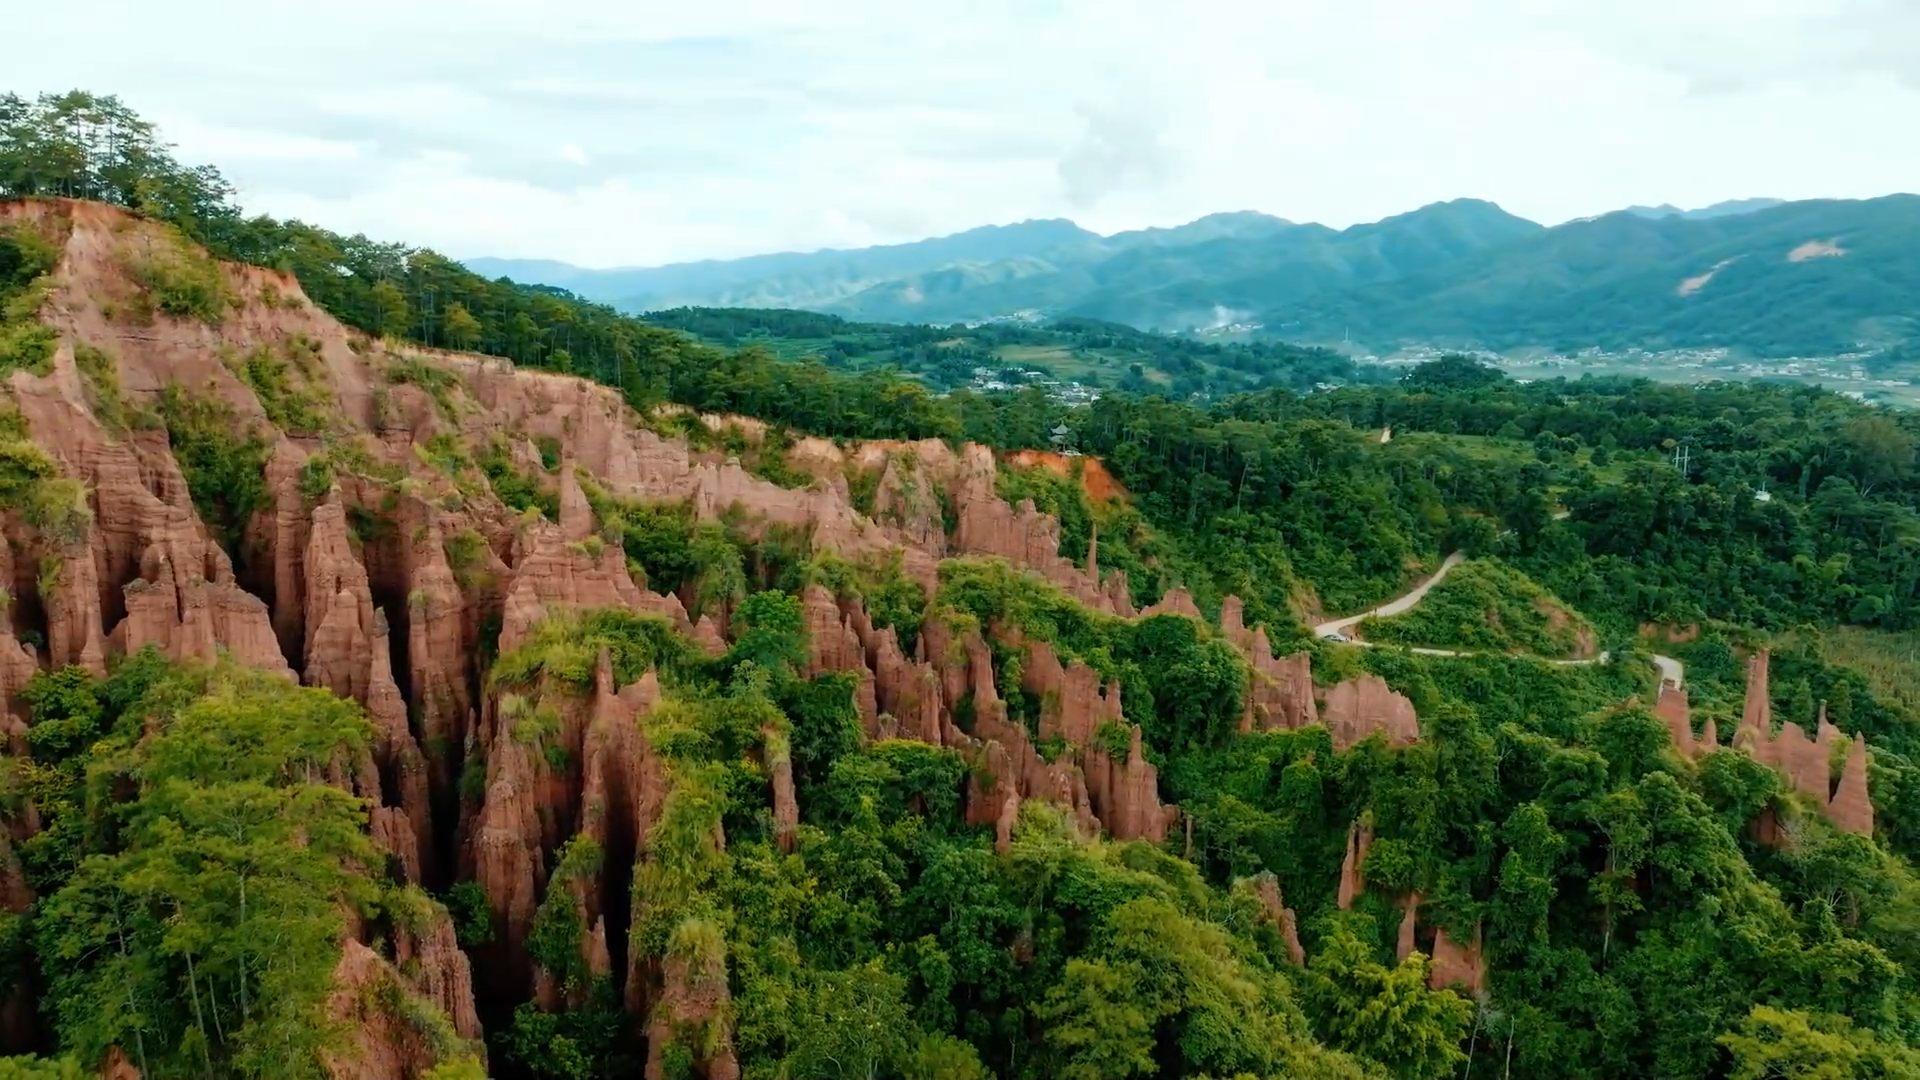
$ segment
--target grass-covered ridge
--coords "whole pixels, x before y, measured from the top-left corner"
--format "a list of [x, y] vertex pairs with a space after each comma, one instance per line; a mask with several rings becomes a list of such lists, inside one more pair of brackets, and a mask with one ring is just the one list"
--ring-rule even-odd
[[1524, 653], [1554, 659], [1591, 658], [1596, 648], [1594, 631], [1584, 618], [1522, 573], [1496, 559], [1469, 560], [1453, 568], [1412, 610], [1395, 616], [1369, 618], [1360, 624], [1364, 637], [1377, 642], [1457, 650]]

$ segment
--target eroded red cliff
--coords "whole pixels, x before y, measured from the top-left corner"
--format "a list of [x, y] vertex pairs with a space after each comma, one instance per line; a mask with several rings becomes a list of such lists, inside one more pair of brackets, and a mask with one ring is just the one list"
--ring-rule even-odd
[[[0, 215], [66, 214], [63, 258], [46, 318], [63, 336], [50, 376], [14, 372], [8, 386], [32, 435], [86, 501], [72, 535], [42, 535], [11, 520], [0, 579], [45, 585], [43, 604], [20, 605], [0, 629], [0, 737], [22, 750], [19, 690], [42, 665], [77, 663], [101, 672], [110, 656], [151, 646], [182, 660], [230, 659], [326, 688], [365, 706], [373, 736], [365, 754], [337, 762], [331, 778], [367, 800], [370, 834], [405, 880], [438, 889], [460, 878], [480, 884], [496, 931], [470, 968], [445, 916], [388, 942], [409, 986], [466, 1038], [478, 1033], [474, 982], [506, 1001], [531, 994], [554, 1004], [574, 993], [534, 967], [524, 945], [543, 903], [570, 904], [582, 923], [581, 961], [671, 1031], [725, 1021], [725, 961], [669, 959], [643, 989], [621, 963], [628, 887], [668, 788], [641, 726], [661, 694], [654, 672], [617, 686], [608, 656], [599, 656], [590, 693], [543, 677], [536, 685], [494, 686], [484, 658], [536, 642], [544, 620], [610, 606], [661, 616], [712, 656], [726, 650], [727, 603], [652, 591], [595, 511], [601, 499], [684, 503], [697, 517], [762, 537], [778, 525], [850, 560], [894, 561], [932, 596], [938, 559], [957, 554], [1001, 557], [1105, 614], [1135, 617], [1125, 574], [1101, 571], [1097, 534], [1080, 565], [1060, 553], [1060, 523], [1028, 503], [1009, 505], [996, 491], [999, 467], [990, 449], [931, 441], [840, 447], [815, 439], [793, 452], [819, 478], [809, 488], [785, 488], [649, 430], [612, 388], [484, 358], [373, 341], [330, 320], [287, 274], [223, 266], [233, 312], [215, 326], [163, 317], [139, 325], [113, 313], [138, 292], [124, 267], [126, 244], [170, 242], [117, 212], [78, 204], [6, 204]], [[802, 598], [810, 642], [806, 673], [850, 672], [865, 734], [954, 748], [970, 762], [966, 814], [1008, 847], [1023, 801], [1053, 802], [1083, 834], [1162, 843], [1179, 820], [1116, 682], [1051, 647], [990, 628], [955, 630], [930, 611], [916, 643], [874, 622], [860, 600], [810, 587]], [[105, 424], [74, 352], [82, 342], [108, 356], [128, 404], [148, 408], [170, 384], [205, 399], [265, 444], [264, 503], [235, 538], [208, 529], [164, 433]], [[1247, 631], [1229, 599], [1221, 629], [1248, 660], [1247, 727], [1296, 728], [1324, 719], [1343, 749], [1376, 731], [1399, 743], [1419, 736], [1411, 704], [1376, 679], [1333, 686], [1318, 706], [1307, 653], [1275, 659], [1264, 628]], [[377, 1080], [414, 1076], [429, 1062], [411, 1033], [347, 998], [396, 975], [361, 925], [336, 971], [337, 1011], [365, 1029], [365, 1039], [339, 1048], [337, 1072]], [[322, 433], [283, 432], [232, 359], [291, 357], [290, 376], [326, 416]], [[557, 521], [505, 507], [471, 458], [490, 445], [557, 499]], [[765, 731], [763, 754], [777, 842], [792, 845], [800, 817], [780, 731]], [[994, 648], [1022, 656], [1022, 686], [1041, 703], [1033, 734], [1000, 700]], [[594, 875], [554, 882], [564, 846], [578, 836], [602, 852]], [[1146, 613], [1201, 618], [1190, 595], [1173, 589]], [[855, 509], [847, 476], [878, 473], [870, 513]], [[1273, 887], [1276, 924], [1298, 960], [1297, 930]], [[738, 1074], [728, 1050], [699, 1063], [709, 1078]], [[434, 369], [441, 393], [401, 376], [403, 364]], [[0, 871], [0, 900], [12, 905], [24, 884]], [[40, 632], [43, 650], [21, 644], [25, 630]]]
[[[1774, 733], [1769, 688], [1770, 652], [1763, 647], [1748, 659], [1746, 691], [1742, 716], [1733, 744], [1782, 774], [1790, 788], [1812, 800], [1838, 829], [1870, 836], [1873, 830], [1873, 811], [1868, 789], [1868, 750], [1863, 736], [1854, 735], [1836, 785], [1833, 781], [1833, 760], [1846, 737], [1827, 720], [1824, 703], [1820, 708], [1814, 737], [1809, 738], [1800, 726], [1788, 720]], [[1784, 836], [1776, 820], [1765, 823], [1760, 831], [1777, 844]]]

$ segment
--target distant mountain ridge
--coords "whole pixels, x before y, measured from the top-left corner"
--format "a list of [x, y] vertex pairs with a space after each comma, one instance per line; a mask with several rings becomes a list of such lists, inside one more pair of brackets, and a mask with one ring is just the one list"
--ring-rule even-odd
[[1628, 207], [1625, 212], [1648, 218], [1680, 217], [1694, 220], [1705, 220], [1718, 217], [1739, 215], [1772, 208], [1783, 204], [1785, 200], [1770, 198], [1750, 198], [1719, 202], [1706, 207], [1693, 210], [1684, 210], [1671, 204], [1663, 204], [1656, 207], [1636, 206]]
[[654, 267], [593, 270], [544, 261], [480, 258], [467, 261], [469, 268], [483, 275], [559, 286], [583, 296], [635, 311], [685, 305], [824, 309], [879, 282], [955, 265], [991, 265], [1084, 257], [1098, 249], [1104, 239], [1064, 219], [1036, 219], [1009, 225], [984, 226], [953, 235], [897, 245], [760, 255], [730, 260], [711, 260]]
[[1693, 210], [1638, 206], [1549, 228], [1481, 200], [1457, 199], [1343, 230], [1246, 211], [1214, 214], [1180, 226], [1100, 235], [1063, 219], [1034, 220], [897, 245], [613, 270], [587, 270], [546, 261], [475, 259], [467, 264], [479, 273], [553, 285], [634, 312], [685, 306], [797, 308], [871, 322], [922, 323], [972, 322], [1022, 314], [1086, 317], [1164, 331], [1259, 325], [1265, 335], [1310, 342], [1352, 341], [1381, 351], [1411, 344], [1516, 349], [1727, 347], [1761, 355], [1826, 354], [1920, 341], [1920, 196], [1898, 195], [1862, 201], [1742, 199]]

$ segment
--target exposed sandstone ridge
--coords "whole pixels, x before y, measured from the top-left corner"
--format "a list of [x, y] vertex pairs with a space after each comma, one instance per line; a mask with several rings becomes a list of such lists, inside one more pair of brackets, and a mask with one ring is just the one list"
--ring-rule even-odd
[[[1828, 721], [1822, 704], [1813, 738], [1800, 725], [1787, 720], [1774, 732], [1769, 685], [1770, 654], [1764, 647], [1749, 658], [1742, 716], [1731, 743], [1782, 774], [1790, 788], [1813, 800], [1838, 829], [1860, 835], [1873, 835], [1873, 812], [1868, 785], [1868, 752], [1864, 735], [1854, 734], [1836, 785], [1831, 779], [1836, 747], [1847, 737]], [[1709, 718], [1699, 739], [1693, 737], [1685, 691], [1664, 682], [1654, 712], [1668, 727], [1678, 750], [1691, 759], [1719, 749], [1715, 724]], [[1756, 828], [1770, 843], [1779, 839], [1778, 822], [1769, 815]]]
[[990, 448], [969, 443], [962, 454], [955, 490], [958, 519], [952, 542], [952, 553], [996, 556], [1034, 571], [1087, 606], [1115, 615], [1131, 617], [1134, 613], [1124, 572], [1117, 571], [1102, 577], [1098, 567], [1097, 536], [1090, 541], [1085, 570], [1060, 555], [1059, 523], [1053, 516], [1038, 511], [1029, 498], [1012, 508], [996, 493], [997, 463]]
[[411, 969], [410, 984], [415, 991], [439, 1008], [460, 1038], [477, 1042], [484, 1034], [476, 1011], [470, 961], [458, 945], [452, 921], [445, 910], [437, 907], [427, 925], [418, 935], [402, 929], [395, 933], [395, 961], [403, 971]]
[[[803, 674], [809, 678], [829, 673], [854, 673], [857, 677], [855, 704], [870, 736], [878, 736], [879, 708], [876, 686], [877, 672], [884, 666], [868, 657], [865, 642], [866, 636], [857, 631], [852, 619], [841, 611], [831, 594], [819, 584], [807, 586], [802, 598], [809, 640], [809, 662]], [[893, 673], [889, 685], [890, 694], [897, 697], [901, 690], [898, 673]], [[872, 633], [870, 622], [867, 627], [868, 635]]]
[[1248, 630], [1243, 623], [1243, 604], [1239, 598], [1230, 596], [1222, 602], [1221, 627], [1225, 637], [1245, 654], [1252, 669], [1241, 726], [1243, 732], [1281, 728], [1296, 729], [1319, 721], [1314, 692], [1309, 654], [1302, 652], [1275, 659], [1264, 625]]
[[970, 771], [966, 805], [969, 824], [997, 826], [1001, 849], [1005, 849], [1011, 824], [1008, 807], [1030, 798], [1043, 798], [1061, 805], [1086, 835], [1097, 835], [1101, 824], [1093, 809], [1083, 772], [1065, 756], [1052, 764], [1043, 759], [1023, 723], [1011, 720], [996, 685], [990, 650], [978, 633], [970, 632], [959, 641], [958, 657], [953, 649], [942, 650], [950, 666], [961, 672], [972, 694], [974, 769]]
[[1856, 735], [1842, 774], [1840, 790], [1835, 793], [1829, 785], [1834, 746], [1845, 737], [1825, 719], [1824, 706], [1811, 740], [1800, 726], [1790, 721], [1782, 724], [1778, 733], [1773, 733], [1769, 685], [1770, 652], [1764, 648], [1748, 659], [1748, 676], [1742, 719], [1734, 737], [1734, 746], [1746, 748], [1757, 760], [1783, 773], [1791, 787], [1813, 799], [1838, 827], [1865, 835], [1872, 834], [1872, 810], [1866, 786], [1866, 750], [1863, 737]]
[[648, 1054], [644, 1072], [645, 1080], [667, 1080], [665, 1050], [674, 1043], [698, 1051], [693, 1062], [705, 1080], [738, 1080], [741, 1071], [733, 1048], [729, 1011], [730, 994], [724, 953], [715, 951], [689, 956], [671, 952], [664, 965], [663, 992], [651, 1011], [647, 1033]]
[[1475, 923], [1470, 941], [1464, 944], [1455, 942], [1447, 935], [1444, 926], [1435, 929], [1429, 985], [1436, 989], [1451, 987], [1464, 988], [1473, 998], [1485, 1000], [1488, 990], [1488, 968], [1483, 946], [1481, 924]]
[[1261, 904], [1262, 917], [1274, 927], [1280, 936], [1291, 962], [1297, 965], [1305, 965], [1305, 954], [1298, 935], [1297, 916], [1294, 910], [1284, 905], [1277, 877], [1272, 872], [1263, 872], [1240, 883], [1250, 889]]
[[1396, 948], [1396, 958], [1404, 962], [1417, 948], [1418, 922], [1418, 910], [1423, 898], [1418, 891], [1409, 894], [1402, 902], [1403, 913], [1398, 933]]
[[71, 540], [39, 536], [27, 545], [43, 570], [56, 566], [53, 595], [46, 597], [48, 659], [55, 664], [75, 663], [99, 671], [108, 655], [153, 645], [172, 658], [210, 660], [223, 648], [250, 665], [292, 674], [273, 636], [267, 605], [239, 586], [230, 557], [212, 541], [194, 511], [184, 478], [164, 444], [145, 434], [129, 443], [115, 440], [76, 399], [85, 395], [66, 375], [72, 347], [66, 345], [56, 357], [56, 372], [44, 379], [21, 378], [10, 387], [37, 445], [47, 450], [60, 471], [87, 484], [92, 519], [82, 535]]
[[[219, 269], [234, 303], [216, 326], [162, 316], [131, 321], [140, 289], [126, 269], [131, 252], [170, 241], [148, 224], [88, 203], [0, 203], [0, 222], [31, 221], [64, 247], [44, 319], [62, 334], [50, 376], [11, 372], [7, 384], [31, 433], [62, 474], [85, 482], [91, 519], [74, 537], [46, 537], [10, 519], [0, 576], [22, 598], [45, 576], [46, 602], [20, 601], [0, 629], [0, 738], [24, 739], [17, 692], [41, 665], [76, 663], [101, 672], [110, 656], [151, 646], [182, 660], [226, 656], [360, 701], [372, 722], [372, 742], [360, 759], [340, 762], [333, 779], [368, 800], [370, 834], [407, 880], [436, 888], [470, 877], [485, 890], [496, 931], [477, 972], [502, 999], [570, 994], [533, 966], [523, 945], [543, 902], [572, 904], [584, 925], [581, 957], [591, 974], [612, 976], [629, 1005], [679, 1027], [725, 1012], [701, 998], [702, 970], [638, 972], [624, 945], [626, 878], [659, 814], [666, 784], [638, 723], [659, 697], [654, 675], [618, 687], [603, 656], [589, 697], [534, 691], [503, 697], [486, 685], [487, 626], [498, 625], [501, 652], [527, 642], [545, 617], [607, 606], [660, 614], [712, 654], [724, 650], [725, 606], [689, 617], [695, 596], [654, 593], [599, 531], [593, 498], [684, 501], [704, 521], [727, 515], [750, 531], [781, 525], [849, 558], [894, 558], [931, 593], [938, 559], [951, 555], [1000, 556], [1104, 613], [1135, 616], [1125, 574], [1100, 571], [1097, 535], [1081, 568], [1059, 554], [1059, 522], [1032, 506], [1000, 499], [992, 451], [931, 441], [839, 447], [807, 439], [794, 452], [825, 463], [808, 490], [785, 489], [644, 428], [614, 389], [489, 358], [384, 345], [332, 321], [289, 275], [237, 265]], [[1008, 843], [1022, 800], [1057, 802], [1084, 833], [1161, 842], [1180, 814], [1160, 801], [1157, 774], [1113, 684], [1041, 643], [1024, 643], [1023, 686], [1042, 700], [1038, 739], [1006, 713], [985, 638], [929, 620], [916, 644], [874, 623], [859, 601], [812, 589], [803, 598], [811, 641], [807, 673], [850, 672], [866, 734], [955, 748], [972, 761], [966, 814]], [[110, 427], [74, 354], [83, 343], [109, 357], [128, 406], [149, 408], [170, 383], [222, 406], [266, 441], [265, 504], [227, 549], [201, 519], [165, 433]], [[1293, 729], [1326, 718], [1341, 746], [1380, 729], [1396, 740], [1418, 736], [1410, 705], [1381, 686], [1335, 687], [1319, 707], [1306, 653], [1275, 659], [1263, 627], [1247, 632], [1233, 600], [1222, 624], [1251, 665], [1247, 726]], [[443, 918], [390, 951], [463, 1036], [476, 1031], [471, 972]], [[291, 377], [324, 401], [325, 435], [278, 431], [231, 359], [288, 356], [295, 346], [313, 361]], [[498, 439], [515, 465], [558, 496], [557, 521], [528, 518], [499, 503], [474, 467], [436, 464], [429, 443], [478, 451]], [[765, 742], [778, 836], [788, 842], [798, 819], [789, 771], [772, 735]], [[579, 835], [603, 850], [600, 876], [551, 881], [564, 844]], [[340, 987], [388, 977], [365, 959], [366, 927], [341, 960]], [[854, 509], [846, 467], [879, 473], [870, 516]], [[441, 395], [398, 374], [400, 362], [431, 366], [449, 378]], [[1191, 595], [1173, 589], [1148, 613], [1201, 618]], [[412, 1075], [420, 1059], [374, 1055], [368, 1076]], [[310, 463], [329, 461], [330, 490], [309, 491]], [[560, 467], [546, 468], [539, 446], [558, 444]], [[725, 1056], [704, 1064], [710, 1077], [726, 1072]], [[41, 651], [20, 643], [27, 630], [41, 634]]]
[[1350, 825], [1348, 841], [1337, 890], [1336, 907], [1341, 910], [1349, 910], [1353, 902], [1365, 889], [1363, 871], [1365, 860], [1374, 836], [1373, 825], [1369, 818], [1364, 817]]
[[[488, 783], [463, 853], [464, 864], [487, 895], [498, 930], [483, 967], [492, 990], [510, 997], [532, 991], [549, 1005], [580, 999], [587, 986], [561, 986], [534, 965], [523, 947], [541, 903], [571, 903], [584, 931], [580, 944], [583, 967], [591, 977], [615, 976], [613, 925], [626, 925], [630, 912], [604, 910], [603, 897], [627, 895], [623, 868], [633, 865], [645, 836], [657, 821], [666, 787], [660, 764], [650, 750], [640, 722], [660, 697], [654, 672], [616, 689], [609, 658], [603, 649], [597, 661], [592, 695], [586, 701], [563, 694], [506, 695], [489, 707], [482, 722]], [[577, 836], [597, 853], [587, 866], [563, 877], [556, 875], [563, 843]], [[616, 993], [628, 993], [623, 969], [613, 985]]]
[[1021, 671], [1023, 688], [1041, 698], [1039, 733], [1041, 740], [1059, 739], [1074, 747], [1090, 746], [1097, 730], [1104, 724], [1122, 722], [1119, 682], [1113, 681], [1103, 689], [1099, 675], [1094, 669], [1078, 662], [1064, 668], [1054, 649], [1046, 642], [1034, 642], [1028, 649], [1028, 658]]
[[1167, 590], [1160, 600], [1141, 611], [1143, 617], [1162, 615], [1182, 615], [1199, 621], [1203, 617], [1191, 596], [1185, 589], [1175, 587]]
[[[1427, 952], [1430, 958], [1429, 987], [1436, 990], [1451, 988], [1465, 990], [1469, 996], [1484, 1001], [1488, 995], [1488, 964], [1483, 950], [1481, 925], [1476, 922], [1470, 942], [1463, 945], [1450, 939], [1442, 925], [1433, 928]], [[1420, 949], [1422, 934], [1418, 914], [1424, 897], [1418, 892], [1412, 892], [1401, 900], [1402, 916], [1398, 931], [1396, 950], [1397, 959], [1403, 961]]]
[[524, 645], [536, 624], [557, 611], [617, 607], [666, 617], [682, 632], [691, 636], [695, 627], [679, 597], [658, 595], [635, 584], [627, 568], [624, 554], [617, 545], [567, 539], [567, 526], [535, 523], [526, 528], [517, 543], [511, 584], [506, 593], [499, 646], [503, 654]]
[[1381, 677], [1367, 674], [1318, 691], [1314, 684], [1309, 653], [1302, 651], [1283, 658], [1275, 658], [1264, 625], [1248, 630], [1243, 623], [1244, 605], [1238, 597], [1228, 596], [1221, 603], [1221, 630], [1226, 639], [1240, 649], [1250, 664], [1250, 679], [1241, 726], [1243, 731], [1285, 729], [1293, 730], [1318, 722], [1328, 727], [1335, 749], [1344, 751], [1378, 734], [1391, 746], [1408, 745], [1420, 739], [1419, 717], [1411, 700], [1391, 689]]
[[478, 1035], [478, 1023], [469, 1010], [464, 1019], [472, 1024], [472, 1034], [458, 1029], [459, 1021], [454, 1021], [456, 1037], [449, 1046], [445, 1033], [417, 1021], [419, 1011], [393, 1004], [402, 996], [432, 997], [411, 985], [398, 969], [360, 941], [347, 940], [333, 974], [332, 987], [325, 1006], [328, 1019], [339, 1026], [344, 1036], [329, 1042], [321, 1054], [332, 1080], [418, 1080], [439, 1062], [468, 1050], [465, 1041]]
[[[1411, 700], [1392, 690], [1380, 676], [1365, 675], [1319, 690], [1313, 684], [1310, 653], [1302, 652], [1275, 659], [1264, 625], [1250, 630], [1243, 624], [1244, 604], [1237, 596], [1227, 596], [1221, 603], [1221, 633], [1248, 659], [1250, 675], [1241, 727], [1243, 731], [1299, 728], [1319, 721], [1329, 729], [1336, 750], [1346, 750], [1378, 734], [1391, 746], [1404, 746], [1420, 740], [1419, 717]], [[1204, 618], [1186, 591], [1172, 588], [1161, 601], [1142, 612], [1140, 616], [1181, 615], [1200, 621]]]
[[1418, 741], [1420, 733], [1418, 718], [1411, 700], [1389, 688], [1384, 679], [1374, 675], [1366, 675], [1334, 685], [1326, 693], [1321, 718], [1332, 734], [1335, 750], [1345, 750], [1376, 734], [1383, 735], [1389, 745], [1405, 745]]
[[857, 599], [850, 603], [848, 622], [864, 649], [876, 686], [878, 708], [882, 710], [873, 733], [877, 737], [911, 738], [934, 745], [960, 746], [964, 738], [942, 705], [943, 676], [924, 656], [930, 639], [923, 635], [919, 644], [923, 655], [910, 661], [901, 648], [897, 632], [893, 627], [876, 628]]
[[1682, 754], [1690, 759], [1719, 749], [1717, 726], [1714, 718], [1707, 718], [1700, 736], [1696, 737], [1693, 731], [1688, 696], [1684, 688], [1674, 685], [1671, 681], [1663, 680], [1657, 697], [1654, 713], [1668, 728], [1675, 744]]

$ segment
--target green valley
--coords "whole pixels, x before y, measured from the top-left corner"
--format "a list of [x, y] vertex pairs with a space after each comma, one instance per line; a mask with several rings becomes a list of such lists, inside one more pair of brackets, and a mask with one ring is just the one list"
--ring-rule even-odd
[[1116, 389], [1173, 396], [1217, 396], [1276, 387], [1304, 393], [1324, 386], [1389, 379], [1385, 370], [1357, 366], [1334, 351], [1271, 343], [1222, 343], [1140, 331], [1125, 325], [1073, 317], [1040, 324], [1005, 322], [941, 327], [849, 322], [838, 317], [794, 310], [681, 308], [646, 313], [646, 322], [683, 331], [705, 343], [732, 349], [756, 346], [783, 360], [821, 363], [836, 370], [852, 372], [893, 370], [914, 377], [937, 389], [1006, 390], [1042, 383], [1070, 382], [1089, 389]]

